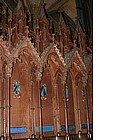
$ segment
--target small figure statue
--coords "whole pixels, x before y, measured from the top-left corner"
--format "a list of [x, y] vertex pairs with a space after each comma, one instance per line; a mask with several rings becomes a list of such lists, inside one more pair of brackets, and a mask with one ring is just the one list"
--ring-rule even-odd
[[43, 84], [41, 91], [41, 99], [42, 99], [46, 100], [47, 99], [46, 94], [47, 96], [47, 89], [46, 84]]
[[18, 97], [20, 94], [20, 85], [17, 80], [16, 83], [14, 85], [13, 90], [14, 94]]
[[66, 101], [68, 101], [69, 95], [68, 91], [68, 87], [66, 85]]
[[85, 99], [85, 93], [83, 89], [82, 91], [82, 100], [84, 103]]

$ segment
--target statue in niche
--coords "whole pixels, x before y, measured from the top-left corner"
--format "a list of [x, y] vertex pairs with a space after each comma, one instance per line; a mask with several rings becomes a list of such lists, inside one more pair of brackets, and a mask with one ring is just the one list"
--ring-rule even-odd
[[13, 86], [13, 91], [17, 98], [20, 98], [20, 85], [18, 81], [17, 80]]
[[82, 91], [82, 100], [84, 103], [85, 99], [85, 93], [83, 89]]
[[68, 87], [66, 85], [66, 90], [65, 93], [66, 91], [65, 95], [66, 93], [65, 97], [66, 95], [66, 100], [67, 102], [69, 98]]
[[41, 98], [42, 100], [46, 100], [47, 99], [46, 94], [47, 96], [47, 89], [46, 84], [43, 84], [42, 88], [41, 89]]

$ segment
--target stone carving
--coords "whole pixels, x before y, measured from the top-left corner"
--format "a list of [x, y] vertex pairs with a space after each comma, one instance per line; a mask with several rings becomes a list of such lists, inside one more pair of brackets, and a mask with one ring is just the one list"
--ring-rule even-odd
[[8, 62], [6, 65], [5, 69], [6, 71], [6, 77], [11, 77], [12, 71], [12, 65], [13, 67], [12, 62]]

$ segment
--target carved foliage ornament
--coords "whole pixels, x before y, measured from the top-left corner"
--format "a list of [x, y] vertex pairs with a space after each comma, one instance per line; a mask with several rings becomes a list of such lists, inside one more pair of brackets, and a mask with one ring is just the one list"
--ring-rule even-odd
[[55, 57], [52, 53], [49, 57], [48, 61], [48, 65], [49, 64], [52, 71], [53, 77], [55, 75], [59, 67], [59, 64], [57, 60], [56, 55]]
[[11, 77], [12, 71], [12, 65], [13, 67], [12, 62], [7, 62], [5, 69], [6, 71], [6, 77]]
[[42, 77], [42, 67], [40, 66], [41, 67], [37, 67], [36, 70], [35, 74], [36, 76], [37, 81], [40, 81]]

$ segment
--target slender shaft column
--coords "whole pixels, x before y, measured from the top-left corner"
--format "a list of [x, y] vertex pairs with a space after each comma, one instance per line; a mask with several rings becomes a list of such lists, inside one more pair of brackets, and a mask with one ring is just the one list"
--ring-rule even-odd
[[80, 118], [80, 111], [79, 107], [78, 103], [79, 105], [78, 101], [77, 88], [75, 81], [75, 79], [73, 79], [72, 84], [73, 95], [74, 109], [75, 121], [76, 133], [82, 132], [81, 131], [81, 124], [80, 121], [81, 123]]
[[31, 96], [32, 104], [31, 102], [32, 106], [31, 108], [32, 112], [32, 133], [31, 138], [35, 138], [35, 113], [34, 100], [34, 90], [32, 89], [34, 89], [33, 85], [34, 87], [33, 79], [31, 82]]
[[58, 90], [58, 84], [56, 84], [56, 81], [53, 85], [54, 98], [53, 96], [54, 100], [54, 109], [55, 109], [54, 113], [55, 117], [54, 119], [55, 131], [57, 132], [55, 132], [58, 137], [60, 134], [60, 120], [59, 107], [59, 103]]
[[5, 104], [5, 98], [4, 100], [4, 121], [3, 119], [4, 127], [4, 136], [2, 137], [6, 138], [6, 118], [5, 107], [6, 109]]
[[[65, 118], [66, 132], [66, 140], [69, 140], [69, 135], [68, 122], [68, 107], [67, 103], [68, 105], [68, 100], [66, 98], [66, 94], [64, 99], [65, 111]], [[66, 84], [64, 87], [64, 92], [66, 92], [65, 88], [66, 90]]]
[[65, 101], [65, 119], [66, 131], [66, 136], [70, 135], [69, 134], [68, 125], [68, 112], [67, 108], [68, 110], [67, 103], [69, 101], [65, 100], [64, 103]]
[[9, 22], [8, 35], [8, 46], [11, 47], [11, 34], [12, 36], [11, 28], [11, 24], [12, 20], [10, 18]]
[[67, 106], [68, 101], [65, 99], [64, 103], [65, 101], [65, 118], [66, 132], [65, 136], [66, 134], [66, 140], [69, 140], [69, 134], [68, 121], [68, 104]]
[[42, 104], [41, 99], [40, 86], [40, 81], [38, 79], [38, 87], [39, 101], [39, 115], [40, 129], [40, 134], [39, 138], [42, 140], [43, 139], [43, 135], [42, 124]]
[[81, 132], [81, 122], [80, 109], [79, 103], [78, 90], [78, 86], [76, 84], [76, 100], [77, 108], [78, 122], [78, 132]]
[[84, 88], [85, 96], [85, 100], [86, 112], [87, 126], [87, 132], [88, 138], [91, 138], [90, 126], [89, 113], [88, 103], [87, 92], [86, 88]]
[[7, 138], [5, 139], [9, 140], [13, 139], [12, 138], [10, 134], [10, 107], [11, 109], [10, 100], [10, 83], [11, 77], [7, 77]]
[[59, 108], [59, 104], [58, 89], [58, 85], [54, 76], [53, 74], [52, 84], [52, 88], [53, 94], [52, 98], [53, 102], [53, 109], [54, 123], [54, 135], [59, 136], [60, 136], [60, 131], [61, 133], [60, 126], [60, 119]]
[[4, 77], [2, 77], [1, 80], [2, 80], [1, 85], [1, 140], [5, 139], [4, 138]]
[[38, 18], [37, 20], [37, 24], [36, 31], [37, 41], [36, 39], [37, 47], [37, 52], [41, 51], [39, 49], [39, 40], [40, 42], [39, 37], [39, 27]]
[[43, 140], [43, 136], [44, 137], [43, 135], [42, 124], [42, 104], [41, 99], [40, 86], [41, 85], [40, 82], [41, 81], [42, 73], [41, 74], [42, 70], [41, 67], [38, 67], [36, 73], [37, 87], [38, 98], [39, 112], [39, 120], [40, 130], [39, 139], [42, 140]]

